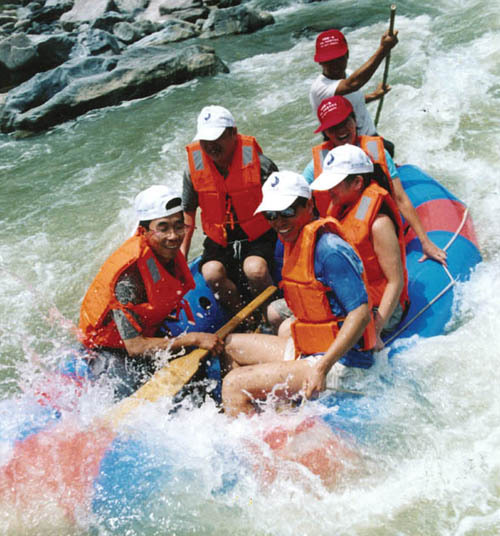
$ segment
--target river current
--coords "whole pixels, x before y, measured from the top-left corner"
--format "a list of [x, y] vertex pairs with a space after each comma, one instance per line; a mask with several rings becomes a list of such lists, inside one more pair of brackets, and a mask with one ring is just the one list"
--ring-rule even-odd
[[[41, 512], [29, 527], [17, 526], [4, 511], [0, 516], [0, 532], [20, 534], [125, 534], [296, 535], [496, 535], [500, 533], [500, 326], [498, 315], [500, 288], [500, 160], [500, 7], [497, 0], [398, 2], [396, 22], [400, 41], [391, 54], [389, 82], [393, 89], [385, 98], [378, 131], [396, 144], [396, 162], [415, 164], [440, 181], [470, 207], [483, 259], [466, 284], [461, 284], [448, 334], [422, 341], [399, 357], [411, 382], [395, 386], [382, 434], [360, 448], [362, 461], [335, 486], [326, 489], [317, 479], [278, 479], [264, 491], [247, 474], [232, 493], [215, 497], [202, 487], [172, 497], [166, 492], [149, 505], [144, 515], [129, 522], [96, 524], [98, 528], [88, 532], [94, 520], [82, 519], [75, 529]], [[180, 188], [186, 145], [194, 136], [197, 113], [206, 104], [220, 104], [231, 110], [241, 133], [255, 135], [266, 153], [282, 169], [302, 171], [311, 157], [310, 147], [319, 142], [308, 100], [308, 89], [319, 68], [313, 61], [315, 35], [331, 27], [342, 28], [350, 46], [349, 68], [356, 68], [374, 51], [388, 22], [389, 3], [341, 0], [307, 4], [290, 0], [256, 0], [255, 4], [272, 12], [277, 23], [253, 35], [224, 38], [210, 42], [231, 72], [169, 88], [156, 96], [91, 113], [37, 136], [19, 140], [0, 134], [0, 399], [32, 389], [46, 369], [54, 368], [62, 350], [74, 342], [71, 325], [77, 321], [81, 298], [104, 259], [134, 230], [132, 200], [137, 192], [157, 182]], [[231, 441], [250, 433], [250, 425], [242, 418], [230, 423], [211, 405], [177, 416], [176, 430], [167, 432], [158, 424], [159, 415], [142, 415], [156, 443], [176, 442], [193, 456], [205, 457], [212, 445], [206, 437], [217, 433]], [[104, 394], [89, 393], [81, 408], [90, 414], [111, 402]], [[201, 251], [201, 238], [198, 234], [192, 247], [191, 257]], [[205, 481], [219, 477], [200, 465]], [[382, 67], [372, 80], [381, 80]]]

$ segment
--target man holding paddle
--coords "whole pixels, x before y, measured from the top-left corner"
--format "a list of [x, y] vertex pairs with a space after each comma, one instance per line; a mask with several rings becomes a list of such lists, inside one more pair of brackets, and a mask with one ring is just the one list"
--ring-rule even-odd
[[81, 308], [79, 327], [82, 342], [87, 351], [86, 355], [93, 375], [106, 374], [117, 379], [116, 395], [121, 398], [134, 392], [155, 371], [154, 352], [161, 350], [168, 350], [175, 353], [189, 347], [200, 347], [217, 354], [223, 350], [223, 343], [217, 335], [210, 333], [190, 332], [174, 338], [156, 336], [157, 330], [167, 317], [175, 318], [183, 307], [192, 318], [188, 303], [183, 300], [183, 296], [194, 287], [194, 281], [186, 261], [180, 249], [186, 230], [181, 197], [162, 185], [155, 185], [139, 193], [135, 200], [135, 211], [139, 221], [136, 232], [107, 259], [86, 293]]
[[335, 219], [316, 220], [310, 187], [302, 176], [290, 171], [274, 172], [262, 187], [263, 198], [255, 213], [263, 213], [284, 244], [284, 261], [282, 273], [282, 285], [287, 303], [295, 317], [290, 338], [261, 334], [233, 334], [226, 338], [225, 351], [231, 370], [224, 379], [222, 395], [225, 412], [232, 416], [255, 411], [254, 401], [263, 400], [271, 393], [279, 398], [292, 399], [299, 391], [309, 398], [324, 390], [326, 385], [334, 387], [351, 367], [368, 368], [373, 364], [373, 348], [375, 344], [375, 331], [365, 284], [362, 262], [353, 248], [342, 238], [343, 232]]
[[[398, 42], [397, 32], [386, 31], [382, 36], [379, 46], [373, 55], [359, 68], [348, 76], [346, 72], [349, 55], [347, 42], [342, 32], [335, 29], [320, 33], [316, 40], [316, 49], [314, 61], [320, 64], [322, 72], [313, 82], [310, 89], [309, 97], [313, 113], [316, 117], [319, 106], [324, 99], [336, 95], [343, 95], [352, 103], [359, 135], [376, 135], [376, 127], [366, 107], [366, 103], [379, 99], [392, 88], [382, 82], [373, 93], [363, 94], [360, 90], [370, 79], [384, 59]], [[391, 142], [385, 142], [392, 155], [394, 147]]]

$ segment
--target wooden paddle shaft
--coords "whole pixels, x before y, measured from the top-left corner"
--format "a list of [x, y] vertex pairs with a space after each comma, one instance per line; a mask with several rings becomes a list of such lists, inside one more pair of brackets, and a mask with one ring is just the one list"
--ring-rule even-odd
[[[389, 35], [393, 36], [394, 30], [394, 26], [396, 10], [396, 5], [392, 3], [391, 7], [390, 14]], [[390, 58], [390, 50], [386, 56], [384, 68], [383, 79], [382, 84], [385, 89], [388, 77]], [[383, 94], [379, 101], [375, 119], [374, 123], [376, 127], [377, 127], [384, 98]]]
[[[103, 419], [110, 424], [116, 426], [131, 411], [145, 401], [154, 402], [162, 397], [168, 396], [172, 397], [179, 392], [186, 383], [191, 379], [198, 369], [201, 360], [207, 356], [210, 351], [199, 348], [186, 355], [173, 360], [156, 372], [148, 382], [141, 387], [132, 395], [115, 406]], [[271, 297], [278, 288], [274, 286], [270, 286], [260, 294], [236, 314], [223, 326], [216, 332], [219, 337], [223, 339]]]

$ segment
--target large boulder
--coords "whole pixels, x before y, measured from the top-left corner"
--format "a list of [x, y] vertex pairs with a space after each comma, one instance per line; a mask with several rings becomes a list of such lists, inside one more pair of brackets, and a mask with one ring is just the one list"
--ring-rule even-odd
[[159, 46], [195, 37], [198, 33], [195, 25], [183, 21], [173, 20], [168, 20], [165, 24], [163, 29], [157, 32], [151, 34], [141, 39], [134, 44], [133, 47], [152, 46]]
[[124, 101], [151, 95], [171, 85], [183, 83], [199, 76], [213, 75], [219, 72], [228, 72], [227, 68], [210, 47], [192, 45], [178, 50], [170, 46], [134, 48], [119, 56], [76, 58], [48, 72], [35, 75], [32, 79], [10, 91], [0, 115], [0, 130], [7, 133], [19, 130], [36, 131], [43, 130], [69, 119], [74, 118], [90, 110], [120, 103]]
[[206, 19], [209, 13], [209, 9], [203, 4], [202, 0], [169, 0], [159, 5], [159, 11], [160, 15], [170, 15], [178, 19], [194, 23], [200, 19]]
[[119, 54], [124, 46], [115, 37], [115, 36], [103, 30], [92, 28], [78, 34], [77, 43], [73, 51], [73, 56], [106, 55], [110, 55]]
[[71, 10], [64, 13], [59, 19], [62, 26], [66, 31], [71, 31], [82, 23], [87, 22], [89, 23], [102, 16], [107, 12], [113, 10], [113, 0], [75, 0], [74, 4]]
[[146, 8], [150, 0], [114, 0], [114, 3], [117, 10], [122, 13], [135, 13]]
[[13, 84], [20, 83], [28, 79], [37, 72], [48, 70], [67, 61], [75, 42], [74, 38], [64, 33], [49, 35], [33, 35], [17, 34], [0, 41], [0, 80], [1, 78], [0, 88]]
[[270, 13], [254, 10], [242, 5], [238, 6], [221, 9], [213, 9], [204, 23], [202, 27], [201, 37], [206, 38], [212, 38], [230, 34], [238, 34], [251, 33], [269, 24], [274, 24], [274, 18]]

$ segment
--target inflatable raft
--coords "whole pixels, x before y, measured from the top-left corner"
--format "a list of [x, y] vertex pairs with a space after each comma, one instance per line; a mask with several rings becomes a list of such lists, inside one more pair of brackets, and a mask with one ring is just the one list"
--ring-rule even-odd
[[[147, 441], [147, 430], [122, 426], [122, 422], [97, 419], [84, 427], [58, 395], [58, 388], [43, 396], [25, 396], [0, 402], [0, 502], [3, 512], [11, 511], [20, 516], [50, 503], [50, 516], [56, 512], [71, 522], [92, 519], [115, 531], [135, 517], [157, 493], [179, 495], [179, 490], [191, 487], [203, 471], [192, 456], [186, 464], [186, 452], [191, 446]], [[448, 253], [448, 266], [444, 267], [434, 261], [418, 262], [422, 254], [419, 242], [411, 230], [406, 235], [411, 307], [405, 319], [391, 338], [386, 341], [391, 358], [422, 337], [430, 337], [444, 333], [451, 318], [455, 283], [467, 280], [481, 258], [469, 213], [465, 205], [435, 180], [414, 166], [406, 165], [399, 168], [401, 180], [431, 239]], [[270, 467], [269, 451], [278, 459], [296, 462], [328, 483], [333, 483], [343, 460], [353, 455], [348, 443], [369, 440], [368, 425], [377, 407], [377, 396], [368, 399], [355, 393], [328, 393], [320, 399], [323, 409], [316, 417], [297, 410], [266, 430], [260, 429], [258, 441], [241, 449], [224, 444], [224, 436], [213, 443], [214, 456], [202, 462], [217, 464], [219, 478], [207, 484], [213, 497], [227, 493], [236, 486], [244, 471], [261, 474], [263, 482], [272, 478], [276, 471]], [[215, 331], [227, 320], [194, 263], [192, 267], [197, 287], [187, 295], [196, 320], [196, 326], [191, 326], [185, 317], [168, 325], [174, 334], [187, 330]], [[77, 359], [64, 362], [60, 385], [72, 384], [76, 396], [87, 376], [84, 363]], [[204, 363], [204, 373], [212, 382], [212, 397], [220, 398], [220, 380], [217, 360]], [[270, 449], [260, 464], [258, 454], [265, 446]]]

